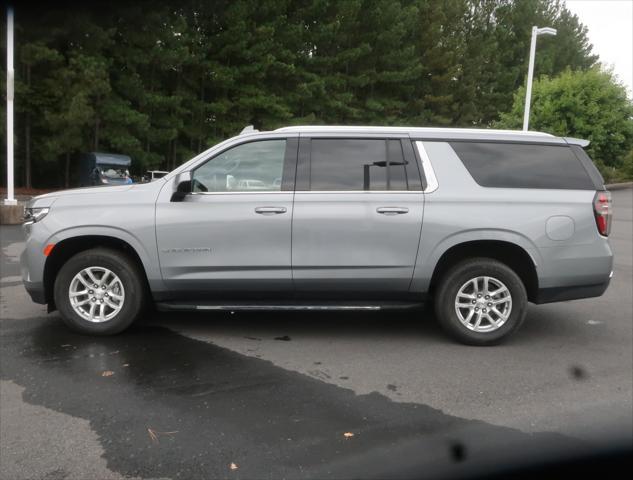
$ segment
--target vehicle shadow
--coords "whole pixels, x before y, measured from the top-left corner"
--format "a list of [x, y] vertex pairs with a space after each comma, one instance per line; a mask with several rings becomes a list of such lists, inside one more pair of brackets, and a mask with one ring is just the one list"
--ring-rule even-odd
[[[357, 312], [167, 312], [150, 311], [141, 319], [140, 324], [162, 326], [170, 329], [210, 335], [262, 338], [283, 340], [287, 337], [328, 341], [342, 341], [351, 339], [376, 340], [415, 340], [424, 344], [445, 345], [458, 345], [441, 329], [432, 308], [401, 311]], [[582, 343], [595, 337], [596, 331], [586, 329], [586, 320], [563, 305], [549, 306], [529, 305], [525, 321], [519, 330], [501, 343], [506, 346], [521, 346], [555, 342], [573, 339]]]
[[398, 339], [414, 337], [422, 341], [437, 342], [449, 341], [437, 322], [433, 313], [425, 308], [407, 311], [353, 312], [217, 312], [210, 313], [190, 312], [151, 312], [143, 318], [142, 323], [163, 326], [169, 328], [202, 331], [207, 334], [232, 335], [282, 339], [288, 337], [299, 336], [303, 338], [327, 339], [368, 338]]

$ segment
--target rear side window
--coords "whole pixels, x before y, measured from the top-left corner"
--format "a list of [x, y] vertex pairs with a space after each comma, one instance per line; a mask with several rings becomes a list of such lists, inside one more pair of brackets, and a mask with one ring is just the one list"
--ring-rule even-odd
[[391, 139], [333, 139], [311, 139], [310, 169], [310, 190], [317, 191], [367, 191], [408, 190], [408, 181], [406, 165], [400, 140]]
[[602, 176], [590, 157], [580, 146], [576, 145], [571, 145], [570, 147], [584, 166], [593, 182], [596, 190], [600, 190], [604, 189], [604, 180]]
[[586, 189], [593, 190], [595, 187], [584, 166], [568, 146], [528, 144], [492, 143], [478, 142], [451, 142], [450, 144], [465, 166], [478, 184], [485, 187], [512, 188], [559, 189]]

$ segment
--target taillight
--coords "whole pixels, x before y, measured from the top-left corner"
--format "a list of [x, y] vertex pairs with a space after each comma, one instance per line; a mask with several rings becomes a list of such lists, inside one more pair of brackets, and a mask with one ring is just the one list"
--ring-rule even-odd
[[611, 193], [607, 191], [597, 191], [594, 197], [593, 205], [595, 218], [598, 231], [600, 235], [607, 236], [609, 235], [611, 226], [612, 208], [611, 203]]

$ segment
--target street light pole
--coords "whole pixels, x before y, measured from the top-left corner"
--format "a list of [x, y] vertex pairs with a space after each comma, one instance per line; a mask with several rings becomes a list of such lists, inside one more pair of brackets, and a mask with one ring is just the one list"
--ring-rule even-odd
[[534, 64], [535, 60], [536, 42], [538, 35], [556, 35], [557, 30], [549, 27], [539, 28], [533, 25], [532, 30], [530, 49], [529, 63], [527, 79], [523, 126], [523, 131], [528, 131], [529, 123], [530, 108], [532, 87]]
[[14, 47], [14, 16], [13, 9], [9, 6], [7, 10], [7, 79], [6, 84], [7, 88], [7, 92], [6, 96], [7, 100], [7, 197], [4, 202], [7, 205], [16, 205], [17, 203], [14, 197], [14, 131], [13, 124], [14, 116], [13, 112], [14, 92], [14, 71], [13, 67]]

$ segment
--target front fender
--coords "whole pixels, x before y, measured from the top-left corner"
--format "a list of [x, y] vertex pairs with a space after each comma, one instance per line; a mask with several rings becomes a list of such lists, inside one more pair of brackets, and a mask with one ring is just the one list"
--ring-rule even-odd
[[49, 237], [46, 244], [57, 244], [67, 239], [85, 236], [99, 236], [113, 238], [127, 243], [137, 254], [140, 259], [146, 274], [151, 290], [164, 290], [164, 285], [161, 276], [154, 235], [145, 235], [146, 238], [140, 238], [121, 228], [114, 226], [92, 225], [84, 225], [66, 228], [56, 232]]

